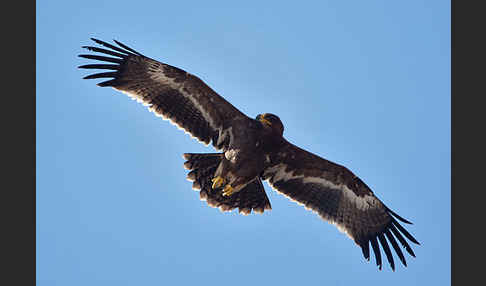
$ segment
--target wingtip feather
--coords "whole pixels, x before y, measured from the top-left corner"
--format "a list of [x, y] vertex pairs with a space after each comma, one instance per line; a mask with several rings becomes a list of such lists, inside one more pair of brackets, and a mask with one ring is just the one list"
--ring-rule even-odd
[[409, 240], [418, 245], [420, 245], [420, 244], [408, 231], [395, 220], [392, 220], [392, 224], [396, 226]]
[[386, 206], [384, 206], [387, 212], [388, 212], [393, 216], [404, 223], [410, 224], [413, 225], [413, 223], [406, 219], [400, 216], [396, 213]]

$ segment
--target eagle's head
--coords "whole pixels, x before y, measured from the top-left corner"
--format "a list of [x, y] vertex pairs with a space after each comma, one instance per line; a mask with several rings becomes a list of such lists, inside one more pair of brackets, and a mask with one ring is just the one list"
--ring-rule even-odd
[[284, 127], [279, 117], [273, 114], [269, 113], [264, 113], [266, 114], [261, 114], [257, 115], [256, 120], [260, 121], [263, 125], [272, 128], [274, 132], [275, 132], [281, 136], [283, 135]]

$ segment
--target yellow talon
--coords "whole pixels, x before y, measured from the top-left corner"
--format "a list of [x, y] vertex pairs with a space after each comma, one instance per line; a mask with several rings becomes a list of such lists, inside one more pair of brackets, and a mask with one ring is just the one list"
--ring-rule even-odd
[[234, 193], [234, 189], [230, 186], [232, 185], [226, 185], [223, 190], [223, 191], [222, 195], [225, 196], [230, 196]]
[[220, 176], [218, 176], [212, 179], [212, 181], [213, 185], [212, 183], [212, 189], [215, 189], [223, 185], [224, 179]]

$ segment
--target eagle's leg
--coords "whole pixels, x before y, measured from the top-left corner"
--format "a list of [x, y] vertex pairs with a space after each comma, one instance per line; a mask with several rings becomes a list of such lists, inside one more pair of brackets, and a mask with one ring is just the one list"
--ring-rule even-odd
[[233, 187], [229, 184], [225, 186], [222, 193], [223, 196], [231, 196], [235, 191]]
[[223, 158], [221, 162], [218, 166], [211, 181], [212, 183], [212, 189], [214, 190], [223, 186], [226, 184], [228, 178], [226, 177], [228, 173], [229, 165], [229, 161], [228, 161]]
[[256, 179], [255, 178], [254, 176], [246, 176], [238, 177], [232, 176], [232, 177], [224, 187], [222, 191], [222, 195], [225, 197], [230, 196], [240, 191], [247, 185]]
[[224, 178], [220, 176], [217, 176], [212, 179], [212, 189], [215, 189], [221, 187], [224, 183]]
[[256, 174], [253, 170], [252, 165], [258, 165], [252, 160], [248, 160], [248, 158], [252, 159], [255, 154], [252, 153], [247, 156], [240, 156], [240, 161], [237, 160], [238, 156], [236, 155], [241, 154], [232, 149], [232, 150], [225, 152], [225, 156], [215, 172], [212, 181], [212, 190], [222, 187], [222, 197], [228, 197], [238, 192], [242, 189], [249, 183], [255, 179]]

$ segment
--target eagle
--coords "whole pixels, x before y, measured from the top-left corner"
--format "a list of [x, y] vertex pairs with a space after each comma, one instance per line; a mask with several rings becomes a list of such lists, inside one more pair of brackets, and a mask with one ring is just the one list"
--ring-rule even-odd
[[93, 53], [78, 55], [83, 58], [99, 61], [93, 64], [80, 65], [80, 69], [99, 69], [105, 71], [88, 75], [83, 79], [108, 79], [96, 85], [103, 87], [111, 87], [126, 94], [146, 106], [157, 116], [169, 121], [207, 146], [211, 143], [218, 152], [205, 154], [187, 153], [183, 155], [185, 168], [189, 170], [187, 177], [193, 184], [193, 189], [198, 190], [201, 200], [223, 211], [238, 210], [241, 214], [261, 213], [272, 208], [261, 181], [266, 181], [273, 189], [316, 213], [324, 220], [336, 226], [359, 246], [365, 259], [370, 261], [370, 244], [373, 251], [378, 269], [382, 268], [381, 246], [393, 272], [396, 266], [389, 243], [403, 265], [408, 266], [402, 248], [414, 258], [414, 252], [406, 239], [416, 244], [420, 244], [399, 222], [411, 224], [386, 206], [363, 181], [345, 167], [327, 160], [294, 145], [283, 137], [284, 126], [277, 114], [263, 113], [253, 118], [247, 116], [222, 97], [196, 76], [176, 67], [154, 60], [115, 40], [113, 44], [91, 38], [98, 46], [82, 46]]

